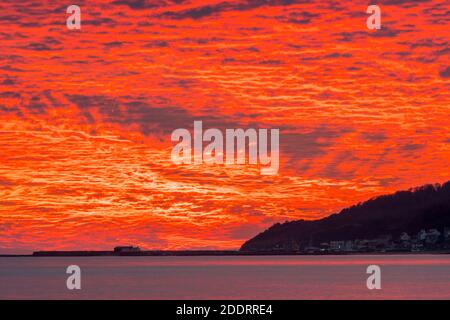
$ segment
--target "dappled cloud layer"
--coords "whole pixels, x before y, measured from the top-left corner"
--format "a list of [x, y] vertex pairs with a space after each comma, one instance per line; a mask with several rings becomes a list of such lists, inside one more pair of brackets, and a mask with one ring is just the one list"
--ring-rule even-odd
[[[109, 249], [116, 245], [133, 244], [149, 249], [212, 248], [238, 248], [242, 242], [276, 222], [323, 217], [359, 201], [396, 190], [432, 182], [444, 182], [450, 177], [450, 62], [450, 2], [443, 0], [376, 0], [382, 11], [382, 30], [367, 30], [367, 1], [242, 0], [238, 1], [172, 0], [143, 0], [77, 1], [82, 13], [82, 30], [66, 29], [66, 4], [62, 1], [30, 1], [2, 0], [0, 7], [0, 252], [27, 252], [36, 249]], [[203, 128], [280, 128], [280, 170], [277, 176], [261, 176], [257, 165], [174, 165], [170, 159], [172, 130], [179, 128], [192, 129], [194, 120], [203, 120]]]

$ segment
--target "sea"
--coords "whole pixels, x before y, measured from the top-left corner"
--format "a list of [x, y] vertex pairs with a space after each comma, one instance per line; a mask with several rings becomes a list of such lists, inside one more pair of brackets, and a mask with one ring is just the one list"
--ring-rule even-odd
[[[450, 299], [450, 254], [404, 254], [400, 255], [275, 256], [175, 256], [153, 257], [146, 256], [126, 257], [0, 257], [0, 299], [169, 299], [173, 300], [240, 299], [369, 299]], [[67, 279], [75, 274], [67, 273], [69, 266], [79, 266], [79, 289], [68, 290]], [[368, 266], [379, 266], [379, 289], [373, 287], [373, 269]]]

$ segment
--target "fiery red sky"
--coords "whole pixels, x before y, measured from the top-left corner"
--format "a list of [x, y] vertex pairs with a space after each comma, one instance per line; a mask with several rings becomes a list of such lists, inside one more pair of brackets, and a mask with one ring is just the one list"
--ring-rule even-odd
[[[268, 0], [211, 1], [201, 0], [140, 0], [80, 1], [82, 29], [73, 31], [66, 29], [66, 6], [73, 4], [62, 1], [31, 1], [1, 0], [0, 10], [0, 253], [61, 249], [110, 249], [116, 245], [137, 245], [145, 249], [237, 248], [246, 240], [274, 223], [297, 219], [316, 219], [336, 212], [345, 207], [378, 195], [427, 183], [445, 182], [450, 177], [450, 143], [450, 3], [445, 0], [322, 1]], [[277, 176], [262, 176], [255, 165], [224, 165], [175, 166], [170, 159], [170, 133], [176, 128], [192, 128], [193, 120], [202, 120], [204, 128], [280, 128], [280, 169]], [[382, 14], [382, 30], [368, 30], [366, 9], [369, 4], [379, 4]]]

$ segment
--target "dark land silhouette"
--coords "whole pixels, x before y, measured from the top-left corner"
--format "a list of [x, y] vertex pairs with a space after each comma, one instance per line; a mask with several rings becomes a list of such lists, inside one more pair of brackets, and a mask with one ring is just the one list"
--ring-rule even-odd
[[[300, 254], [333, 254], [407, 252], [423, 252], [450, 253], [450, 181], [443, 184], [426, 185], [405, 191], [399, 191], [393, 194], [380, 196], [342, 210], [338, 213], [319, 220], [306, 221], [301, 220], [275, 224], [265, 231], [245, 242], [239, 250], [150, 250], [144, 251], [137, 247], [130, 246], [118, 247], [110, 251], [35, 251], [32, 256], [150, 256], [204, 256], [267, 255]], [[27, 256], [25, 255], [0, 255], [1, 256]]]
[[[336, 249], [349, 243], [355, 247], [353, 241], [358, 241], [358, 249], [351, 249], [347, 251], [370, 251], [391, 249], [393, 251], [426, 251], [444, 249], [450, 249], [449, 239], [450, 229], [450, 181], [443, 184], [426, 185], [405, 191], [399, 191], [393, 194], [380, 196], [345, 209], [340, 212], [319, 220], [311, 221], [301, 220], [276, 224], [243, 244], [240, 251], [245, 252], [319, 251], [326, 252], [334, 245], [333, 251], [346, 251]], [[366, 247], [359, 245], [365, 238], [370, 245]], [[372, 239], [379, 239], [378, 243]]]

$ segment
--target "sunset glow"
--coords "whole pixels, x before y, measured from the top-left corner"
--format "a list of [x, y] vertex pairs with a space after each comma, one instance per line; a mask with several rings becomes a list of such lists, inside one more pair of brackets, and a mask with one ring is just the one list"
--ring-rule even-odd
[[[193, 0], [153, 1], [76, 1], [82, 11], [82, 30], [66, 29], [67, 4], [60, 1], [30, 1], [2, 0], [0, 7], [0, 253], [42, 250], [110, 249], [117, 245], [135, 245], [145, 249], [236, 249], [246, 240], [275, 223], [287, 220], [320, 218], [372, 197], [428, 183], [443, 183], [450, 178], [450, 2], [443, 0], [417, 1], [377, 0], [382, 10], [382, 30], [367, 30], [367, 1], [266, 1], [262, 0], [220, 1]], [[195, 120], [202, 120], [204, 128], [280, 128], [280, 168], [276, 176], [261, 176], [259, 165], [175, 165], [171, 160], [171, 132], [178, 128], [192, 128]]]

